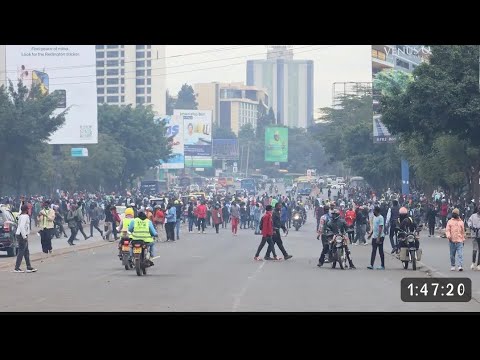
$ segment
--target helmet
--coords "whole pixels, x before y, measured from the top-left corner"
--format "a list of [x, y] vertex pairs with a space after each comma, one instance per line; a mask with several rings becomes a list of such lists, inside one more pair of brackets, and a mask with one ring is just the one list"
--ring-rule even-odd
[[407, 215], [408, 213], [408, 209], [405, 207], [401, 207], [399, 210], [399, 215]]
[[335, 208], [335, 209], [332, 210], [332, 217], [333, 219], [337, 219], [340, 215], [339, 210]]
[[179, 201], [177, 200], [176, 199], [174, 203], [175, 205], [179, 204]]
[[125, 216], [129, 215], [130, 216], [134, 216], [134, 210], [131, 208], [127, 208], [125, 211]]
[[148, 211], [153, 211], [152, 207], [149, 206], [145, 209]]

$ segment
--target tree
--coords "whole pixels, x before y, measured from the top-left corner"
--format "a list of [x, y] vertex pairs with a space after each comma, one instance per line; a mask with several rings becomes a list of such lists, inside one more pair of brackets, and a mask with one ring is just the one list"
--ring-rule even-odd
[[[396, 96], [385, 96], [381, 98], [382, 114], [382, 119], [393, 135], [397, 135], [405, 142], [412, 144], [410, 137], [416, 138], [419, 149], [431, 148], [425, 156], [430, 157], [444, 166], [442, 170], [442, 180], [448, 183], [448, 179], [453, 180], [451, 174], [456, 172], [456, 167], [450, 168], [444, 167], [455, 165], [454, 159], [461, 161], [468, 159], [468, 163], [463, 169], [469, 191], [477, 202], [480, 196], [479, 179], [480, 167], [480, 99], [478, 88], [479, 71], [478, 64], [478, 45], [436, 45], [431, 47], [431, 55], [428, 63], [423, 63], [414, 70], [414, 81], [409, 83], [405, 92]], [[450, 159], [439, 155], [435, 150], [450, 148], [451, 143], [457, 144], [455, 152], [450, 154]]]
[[193, 86], [191, 86], [187, 84], [183, 84], [178, 94], [177, 100], [176, 100], [174, 108], [177, 109], [190, 109], [195, 110], [198, 108], [198, 104], [196, 101], [196, 96], [192, 87]]
[[8, 88], [0, 87], [0, 129], [3, 139], [0, 145], [0, 150], [2, 157], [0, 164], [0, 193], [6, 185], [18, 192], [31, 186], [31, 181], [37, 179], [40, 174], [28, 173], [29, 167], [40, 152], [45, 149], [45, 145], [51, 135], [65, 123], [65, 115], [68, 111], [68, 108], [56, 115], [52, 115], [58, 106], [59, 98], [55, 95], [46, 95], [41, 92], [38, 86], [34, 85], [30, 91], [20, 81], [16, 90], [10, 81]]
[[236, 139], [237, 137], [235, 133], [229, 128], [226, 128], [218, 126], [214, 124], [213, 129], [212, 135], [213, 139]]
[[166, 95], [166, 115], [173, 115], [173, 112], [175, 108], [176, 101], [169, 93], [168, 89], [167, 88]]

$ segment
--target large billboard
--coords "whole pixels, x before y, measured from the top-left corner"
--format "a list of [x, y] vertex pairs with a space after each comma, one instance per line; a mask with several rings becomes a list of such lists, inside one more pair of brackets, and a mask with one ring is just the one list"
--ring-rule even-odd
[[213, 166], [212, 153], [212, 110], [174, 110], [174, 115], [180, 117], [183, 124], [184, 142], [185, 167], [202, 168], [209, 168]]
[[237, 139], [213, 139], [213, 160], [239, 160], [239, 147]]
[[65, 124], [51, 136], [49, 144], [94, 144], [98, 143], [97, 122], [96, 57], [94, 45], [6, 45], [6, 79], [12, 81], [16, 87], [19, 79], [29, 88], [34, 84], [38, 85], [42, 94], [49, 94], [56, 92], [62, 96], [62, 102], [54, 114], [59, 113], [68, 108]]
[[282, 127], [266, 127], [265, 130], [265, 161], [270, 162], [288, 162], [288, 128]]
[[159, 118], [160, 121], [164, 121], [166, 130], [166, 136], [169, 140], [172, 149], [171, 156], [166, 162], [161, 161], [160, 168], [163, 169], [183, 169], [185, 160], [184, 155], [184, 143], [183, 120], [179, 116], [171, 115], [166, 115]]

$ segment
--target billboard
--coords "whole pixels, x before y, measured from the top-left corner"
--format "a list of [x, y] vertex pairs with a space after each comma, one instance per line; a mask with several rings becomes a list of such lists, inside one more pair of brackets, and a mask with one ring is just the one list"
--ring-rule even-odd
[[171, 157], [165, 162], [160, 160], [160, 169], [184, 169], [184, 155], [183, 122], [181, 118], [177, 116], [171, 115], [166, 115], [159, 118], [159, 120], [165, 122], [166, 133], [166, 137], [168, 138], [171, 145]]
[[65, 124], [50, 137], [49, 144], [94, 144], [98, 143], [97, 124], [97, 99], [96, 76], [96, 57], [94, 45], [67, 45], [63, 46], [51, 45], [6, 45], [6, 79], [12, 81], [15, 86], [20, 79], [29, 89], [34, 85], [38, 85], [42, 94], [51, 94], [55, 92], [61, 96], [62, 100], [54, 114], [58, 114], [68, 108]]
[[213, 160], [239, 160], [239, 147], [237, 139], [213, 139]]
[[184, 144], [185, 167], [202, 168], [209, 168], [213, 166], [212, 153], [212, 136], [211, 132], [212, 126], [212, 110], [174, 110], [174, 116], [178, 116], [183, 124]]
[[282, 127], [266, 127], [265, 130], [265, 161], [270, 162], [288, 162], [288, 128]]

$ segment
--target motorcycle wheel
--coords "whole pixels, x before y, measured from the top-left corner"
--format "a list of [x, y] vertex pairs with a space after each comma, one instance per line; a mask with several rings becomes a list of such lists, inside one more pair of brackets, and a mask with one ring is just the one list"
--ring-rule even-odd
[[[343, 255], [338, 256], [338, 262], [341, 270], [344, 270], [345, 269], [344, 264], [344, 259], [345, 255], [343, 250], [341, 250], [342, 254]], [[337, 255], [339, 255], [338, 251], [337, 250]]]
[[124, 254], [122, 256], [122, 264], [124, 265], [125, 269], [125, 270], [129, 270], [130, 268], [128, 261], [128, 255]]
[[299, 230], [299, 226], [295, 226], [295, 230], [298, 231]]
[[416, 254], [415, 250], [411, 250], [410, 253], [412, 265], [412, 270], [416, 271]]
[[409, 261], [402, 261], [403, 263], [403, 267], [406, 271], [408, 269]]
[[136, 258], [135, 261], [135, 267], [136, 273], [138, 276], [142, 276], [141, 262], [140, 258]]

